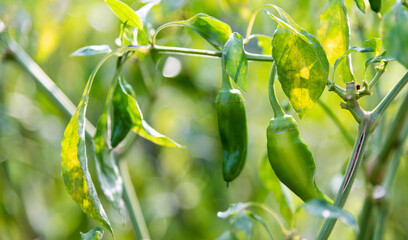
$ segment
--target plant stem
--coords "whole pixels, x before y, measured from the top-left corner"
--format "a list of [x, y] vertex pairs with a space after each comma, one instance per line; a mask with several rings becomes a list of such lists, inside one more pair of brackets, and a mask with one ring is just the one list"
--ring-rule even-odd
[[274, 62], [271, 67], [271, 69], [269, 79], [269, 97], [270, 103], [272, 107], [274, 114], [274, 118], [281, 117], [285, 115], [285, 113], [279, 103], [279, 102], [276, 97], [274, 84], [275, 80], [276, 70], [276, 65]]
[[368, 173], [369, 172], [368, 176], [369, 180], [374, 184], [379, 184], [382, 182], [384, 174], [384, 170], [389, 162], [389, 156], [393, 149], [400, 143], [401, 139], [400, 140], [401, 131], [408, 117], [408, 92], [405, 97], [398, 110], [397, 115], [391, 125], [391, 128], [383, 143], [377, 156], [369, 165]]
[[[161, 46], [157, 45], [151, 46], [145, 46], [147, 50], [154, 52], [166, 54], [175, 54], [184, 55], [197, 56], [213, 58], [218, 58], [222, 56], [222, 52], [218, 51], [207, 50], [197, 49], [185, 48], [177, 47]], [[250, 53], [246, 52], [246, 57], [248, 61], [274, 62], [272, 61], [274, 61], [271, 55], [266, 55]]]
[[[4, 36], [5, 43], [11, 57], [32, 76], [36, 83], [40, 88], [48, 97], [52, 99], [53, 103], [56, 104], [59, 109], [62, 110], [66, 117], [71, 117], [75, 113], [76, 107], [64, 93], [58, 87], [42, 69], [38, 65], [15, 41], [11, 36]], [[85, 118], [86, 124], [86, 133], [88, 137], [92, 137], [95, 132], [95, 127]]]
[[137, 237], [136, 239], [141, 240], [150, 239], [150, 238], [140, 205], [138, 201], [137, 196], [133, 188], [133, 185], [130, 178], [127, 163], [126, 161], [119, 161], [119, 167], [123, 180], [123, 198], [126, 206], [128, 210], [129, 216], [131, 221]]
[[383, 99], [372, 112], [373, 113], [372, 116], [373, 119], [379, 119], [379, 118], [388, 107], [394, 99], [398, 94], [404, 87], [408, 82], [408, 70], [394, 87], [391, 90]]
[[370, 236], [372, 232], [373, 222], [373, 205], [372, 192], [371, 190], [366, 193], [366, 194], [363, 205], [363, 208], [360, 214], [358, 223], [359, 225], [359, 231], [357, 235], [357, 240], [364, 240], [369, 239]]
[[394, 154], [393, 158], [388, 169], [387, 173], [382, 185], [385, 191], [385, 196], [382, 200], [377, 207], [378, 209], [378, 216], [376, 220], [375, 228], [374, 233], [374, 240], [379, 240], [383, 239], [383, 236], [385, 228], [386, 221], [389, 211], [389, 202], [391, 198], [391, 194], [392, 186], [394, 180], [397, 174], [398, 167], [400, 163], [401, 158], [403, 154], [404, 146], [404, 142], [406, 141], [408, 134], [408, 124], [406, 121], [405, 126], [399, 139], [399, 145], [397, 149]]
[[354, 141], [352, 137], [348, 132], [340, 120], [326, 104], [319, 99], [317, 102], [319, 102], [318, 103], [326, 113], [332, 120], [338, 128], [344, 137], [351, 146], [353, 145]]
[[[358, 169], [364, 154], [365, 148], [370, 133], [366, 130], [369, 128], [370, 122], [364, 119], [359, 125], [358, 136], [356, 141], [354, 145], [353, 152], [350, 158], [345, 177], [344, 175], [342, 184], [339, 190], [335, 200], [333, 206], [341, 208], [343, 207], [346, 201], [349, 194], [355, 178]], [[330, 234], [333, 229], [337, 219], [326, 219], [317, 239], [321, 240], [324, 239], [328, 239]]]
[[369, 89], [373, 89], [371, 88], [377, 83], [379, 79], [383, 74], [386, 70], [386, 68], [388, 64], [388, 62], [384, 62], [384, 65], [380, 68], [382, 69], [377, 70], [377, 71], [373, 78], [370, 82], [369, 85]]

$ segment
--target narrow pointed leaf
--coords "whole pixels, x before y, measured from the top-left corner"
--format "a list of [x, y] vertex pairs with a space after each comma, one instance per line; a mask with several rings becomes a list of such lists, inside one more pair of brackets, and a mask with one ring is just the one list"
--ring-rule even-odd
[[[326, 53], [328, 60], [331, 65], [335, 65], [334, 64], [337, 58], [341, 57], [344, 52], [350, 47], [350, 29], [348, 16], [346, 7], [343, 0], [330, 0], [325, 7], [320, 17], [320, 26], [318, 30], [318, 35], [324, 49]], [[340, 74], [335, 77], [341, 78], [344, 82], [348, 82], [353, 81], [354, 77], [351, 71], [351, 59], [349, 56], [347, 59], [339, 64], [337, 72]]]
[[246, 81], [248, 67], [248, 63], [244, 49], [243, 40], [242, 36], [235, 32], [230, 35], [230, 36], [224, 47], [223, 52], [223, 60], [226, 70], [228, 74], [241, 89], [245, 91], [247, 90]]
[[105, 0], [105, 1], [109, 6], [117, 17], [121, 20], [122, 23], [125, 23], [130, 26], [135, 27], [139, 29], [143, 29], [143, 22], [133, 9], [126, 4], [118, 0]]
[[387, 52], [385, 51], [379, 55], [368, 59], [365, 64], [365, 72], [370, 64], [382, 62], [387, 62], [396, 60], [395, 58], [388, 56]]
[[108, 45], [89, 45], [91, 46], [86, 46], [81, 48], [70, 54], [70, 56], [88, 56], [100, 54], [104, 53], [108, 53], [112, 51]]
[[353, 215], [350, 213], [346, 211], [329, 204], [324, 201], [320, 199], [316, 199], [308, 202], [303, 205], [302, 207], [304, 207], [307, 212], [314, 216], [326, 219], [339, 219], [346, 224], [352, 228], [356, 231], [358, 231], [358, 226], [356, 221]]
[[87, 93], [86, 93], [78, 106], [77, 110], [71, 119], [64, 133], [64, 137], [61, 144], [62, 150], [61, 154], [62, 160], [61, 166], [62, 170], [62, 176], [67, 190], [73, 199], [81, 208], [83, 212], [101, 224], [110, 231], [112, 231], [109, 221], [98, 197], [87, 166], [87, 157], [85, 143], [85, 112], [87, 104]]
[[85, 115], [89, 97], [89, 93], [96, 74], [104, 62], [110, 57], [114, 55], [115, 51], [103, 57], [93, 71], [89, 78], [80, 102], [77, 107], [76, 111], [70, 120], [65, 130], [63, 139], [61, 145], [61, 155], [62, 159], [61, 166], [61, 173], [67, 190], [75, 202], [79, 205], [83, 212], [101, 224], [113, 234], [112, 228], [102, 205], [97, 194], [88, 169], [88, 163], [85, 140]]
[[202, 13], [200, 13], [187, 20], [179, 22], [181, 24], [187, 26], [210, 43], [212, 45], [219, 50], [224, 46], [232, 32], [229, 25], [213, 17]]
[[122, 78], [118, 78], [118, 84], [115, 89], [112, 101], [114, 110], [116, 108], [117, 113], [120, 117], [123, 122], [123, 126], [129, 126], [134, 132], [148, 140], [156, 144], [164, 146], [175, 147], [183, 147], [173, 140], [162, 134], [158, 132], [149, 125], [143, 118], [143, 116], [139, 106], [135, 98], [131, 94], [130, 89], [130, 85], [126, 84]]
[[400, 1], [396, 1], [394, 7], [384, 15], [382, 28], [384, 33], [383, 38], [384, 46], [387, 51], [391, 57], [393, 57], [398, 61], [404, 66], [408, 69], [408, 7], [403, 5]]
[[123, 181], [120, 175], [118, 167], [115, 161], [113, 153], [110, 149], [108, 139], [108, 131], [110, 128], [110, 119], [108, 114], [109, 102], [105, 107], [103, 112], [99, 119], [96, 133], [94, 137], [94, 145], [95, 161], [96, 171], [100, 187], [105, 195], [109, 202], [111, 202], [114, 208], [119, 211], [122, 216], [126, 213], [123, 212], [125, 211], [124, 204], [122, 197], [123, 189]]
[[354, 0], [357, 6], [360, 10], [361, 12], [365, 13], [365, 4], [364, 0]]
[[97, 227], [94, 228], [85, 234], [81, 233], [81, 240], [101, 240], [103, 236], [103, 230], [101, 228]]
[[374, 49], [366, 47], [362, 48], [358, 47], [351, 47], [346, 51], [344, 52], [342, 56], [337, 59], [334, 64], [333, 76], [334, 76], [336, 71], [338, 67], [344, 59], [348, 58], [349, 54], [352, 53], [357, 52], [361, 53], [374, 52]]

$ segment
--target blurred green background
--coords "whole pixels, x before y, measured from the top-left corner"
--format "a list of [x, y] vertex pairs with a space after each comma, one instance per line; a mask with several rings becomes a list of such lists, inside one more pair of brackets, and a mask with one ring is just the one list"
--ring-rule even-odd
[[[142, 139], [129, 137], [130, 149], [119, 148], [118, 153], [128, 163], [132, 180], [142, 208], [152, 239], [215, 239], [228, 227], [227, 221], [217, 218], [217, 212], [226, 210], [231, 203], [250, 201], [263, 202], [279, 213], [279, 206], [274, 195], [265, 188], [259, 177], [260, 161], [266, 153], [266, 126], [273, 115], [268, 101], [267, 88], [270, 63], [250, 62], [248, 76], [248, 90], [244, 95], [246, 103], [249, 137], [249, 151], [246, 165], [241, 175], [227, 187], [221, 176], [221, 147], [218, 133], [214, 102], [221, 83], [220, 60], [187, 56], [171, 56], [163, 55], [153, 59], [147, 55], [144, 60], [129, 61], [125, 68], [125, 77], [135, 88], [141, 108], [148, 122], [159, 131], [185, 145], [185, 149], [162, 148]], [[30, 76], [15, 62], [4, 59], [0, 63], [0, 239], [80, 239], [80, 233], [99, 225], [83, 213], [66, 191], [60, 173], [60, 142], [69, 119], [43, 94]], [[76, 105], [79, 101], [86, 81], [101, 56], [81, 58], [68, 56], [77, 49], [87, 45], [107, 44], [116, 49], [115, 39], [119, 34], [120, 24], [107, 5], [101, 0], [0, 0], [0, 17], [5, 23], [9, 32]], [[327, 1], [323, 0], [277, 0], [273, 1], [251, 0], [164, 0], [148, 14], [153, 29], [167, 22], [189, 18], [199, 12], [207, 13], [231, 25], [232, 29], [244, 35], [252, 10], [265, 3], [273, 3], [281, 7], [309, 32], [316, 35], [320, 13]], [[301, 121], [297, 118], [302, 136], [312, 149], [317, 168], [316, 183], [332, 199], [341, 181], [342, 167], [352, 149], [333, 122], [317, 104]], [[404, 221], [408, 213], [408, 165], [402, 160], [392, 197], [391, 212], [385, 239], [408, 239], [408, 222]], [[364, 39], [381, 36], [380, 21], [376, 15], [369, 11], [364, 16], [357, 8], [352, 0], [346, 0], [350, 18], [352, 46], [361, 46]], [[114, 74], [114, 60], [110, 60], [97, 75], [91, 94], [87, 117], [94, 125], [102, 111], [109, 84]], [[188, 29], [170, 28], [160, 32], [158, 44], [212, 50], [211, 46]], [[379, 101], [404, 72], [403, 66], [392, 62], [374, 95], [364, 99], [363, 106], [370, 110]], [[133, 239], [134, 234], [127, 216], [123, 219], [107, 202], [99, 190], [99, 195], [113, 225], [116, 239]], [[350, 114], [339, 107], [340, 99], [326, 90], [321, 98], [337, 115], [353, 137], [356, 135], [357, 125]], [[294, 225], [302, 237], [314, 239], [322, 221], [301, 210], [298, 214]], [[345, 209], [357, 216], [361, 208], [364, 191], [363, 170], [359, 175]], [[253, 32], [272, 35], [276, 24], [263, 13], [257, 17]], [[365, 61], [369, 54], [353, 55], [354, 72], [359, 83], [363, 78]], [[339, 222], [330, 239], [351, 239], [355, 236], [351, 229]], [[253, 239], [266, 239], [266, 233], [260, 224], [255, 224]], [[382, 137], [380, 132], [372, 137], [367, 153], [376, 153], [375, 143]], [[289, 113], [294, 114], [278, 84], [278, 95]], [[395, 114], [396, 107], [389, 109], [385, 119], [384, 132]], [[255, 39], [246, 46], [247, 51], [261, 53]], [[144, 5], [146, 1], [124, 1], [135, 9]], [[266, 212], [258, 212], [270, 224], [274, 223]], [[94, 175], [93, 158], [89, 157], [90, 170]], [[385, 11], [394, 2], [384, 0]], [[5, 55], [5, 47], [0, 45], [0, 54]], [[367, 79], [371, 79], [373, 71], [367, 71]], [[103, 239], [113, 239], [106, 231]], [[302, 202], [294, 196], [297, 207]]]

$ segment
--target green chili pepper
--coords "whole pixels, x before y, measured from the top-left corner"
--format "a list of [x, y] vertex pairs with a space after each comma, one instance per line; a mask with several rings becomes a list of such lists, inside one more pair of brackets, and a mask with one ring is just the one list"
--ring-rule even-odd
[[274, 80], [276, 71], [274, 62], [272, 66], [269, 84], [269, 90], [270, 100], [274, 113], [274, 118], [272, 118], [267, 129], [267, 144], [269, 161], [279, 180], [304, 201], [307, 201], [316, 198], [323, 198], [329, 201], [325, 195], [320, 192], [315, 183], [314, 177], [316, 168], [311, 151], [309, 147], [300, 136], [297, 124], [293, 117], [285, 114], [276, 98], [274, 88]]
[[244, 100], [239, 90], [232, 88], [229, 77], [223, 67], [223, 83], [222, 88], [216, 99], [216, 106], [218, 122], [218, 125], [223, 151], [222, 171], [224, 180], [228, 183], [238, 177], [244, 166], [246, 160], [247, 148], [247, 127]]
[[373, 11], [378, 13], [379, 12], [380, 12], [382, 4], [382, 0], [369, 0], [370, 6]]

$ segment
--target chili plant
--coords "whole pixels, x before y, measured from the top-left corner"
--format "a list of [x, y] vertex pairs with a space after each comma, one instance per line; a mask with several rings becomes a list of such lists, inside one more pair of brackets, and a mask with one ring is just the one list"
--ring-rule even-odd
[[[215, 101], [219, 133], [223, 152], [220, 179], [224, 179], [227, 185], [234, 183], [246, 165], [253, 164], [251, 159], [247, 159], [247, 152], [250, 148], [245, 105], [245, 94], [247, 86], [248, 61], [271, 63], [269, 76], [265, 75], [265, 88], [269, 88], [269, 97], [274, 116], [265, 126], [267, 145], [259, 174], [265, 185], [272, 191], [280, 206], [280, 214], [264, 203], [252, 202], [232, 204], [227, 211], [218, 213], [219, 218], [228, 219], [228, 229], [216, 239], [250, 239], [253, 231], [253, 221], [260, 222], [271, 239], [300, 239], [302, 234], [296, 231], [295, 223], [296, 217], [303, 208], [312, 215], [325, 219], [320, 231], [315, 233], [315, 239], [328, 239], [339, 218], [354, 230], [357, 239], [383, 239], [389, 207], [390, 190], [404, 151], [403, 144], [408, 133], [407, 115], [408, 93], [403, 90], [408, 80], [407, 71], [375, 106], [375, 99], [380, 93], [378, 85], [387, 69], [392, 64], [408, 67], [408, 1], [398, 0], [391, 7], [380, 0], [368, 0], [370, 11], [365, 1], [357, 0], [347, 9], [344, 0], [329, 0], [323, 8], [316, 36], [307, 31], [279, 6], [272, 4], [261, 5], [253, 11], [245, 34], [234, 32], [229, 24], [204, 13], [199, 13], [185, 20], [167, 22], [154, 29], [147, 17], [151, 9], [161, 3], [157, 1], [148, 2], [136, 11], [120, 0], [104, 0], [121, 22], [119, 36], [115, 41], [118, 47], [114, 49], [107, 45], [86, 46], [74, 52], [70, 56], [86, 56], [104, 54], [88, 79], [80, 101], [75, 110], [69, 100], [52, 82], [8, 34], [5, 24], [0, 24], [1, 40], [7, 47], [7, 57], [14, 59], [28, 70], [49, 95], [71, 118], [65, 130], [61, 146], [61, 174], [68, 193], [86, 215], [95, 220], [114, 236], [114, 228], [102, 202], [99, 197], [88, 167], [88, 151], [93, 155], [98, 183], [106, 201], [123, 216], [128, 214], [138, 239], [151, 239], [130, 180], [126, 163], [113, 153], [117, 149], [134, 140], [127, 135], [131, 132], [157, 145], [165, 147], [184, 148], [179, 142], [156, 131], [144, 116], [138, 102], [136, 92], [123, 73], [126, 63], [133, 61], [143, 64], [160, 65], [154, 60], [160, 55], [179, 55], [218, 58], [222, 74], [213, 77], [220, 80], [221, 87]], [[332, 197], [318, 186], [315, 179], [316, 171], [315, 157], [298, 128], [299, 120], [305, 118], [315, 103], [319, 104], [340, 130], [346, 141], [354, 145], [336, 195]], [[111, 58], [116, 59], [116, 66], [101, 115], [95, 128], [85, 119], [92, 86], [96, 76], [106, 61]], [[165, 29], [178, 26], [190, 29], [210, 44], [216, 50], [206, 50], [162, 45], [158, 44], [160, 33]], [[362, 39], [360, 46], [351, 46], [351, 30], [348, 13], [357, 9], [363, 14], [376, 18], [383, 30], [376, 38]], [[342, 209], [349, 197], [358, 172], [364, 172], [366, 194], [358, 220], [350, 213]], [[349, 112], [354, 119], [357, 132], [354, 140], [334, 112], [342, 109]], [[405, 95], [396, 115], [387, 130], [382, 119], [387, 110], [401, 92]], [[273, 34], [252, 34], [253, 25], [258, 15], [269, 17], [269, 26], [274, 29]], [[341, 109], [330, 107], [320, 99], [325, 91], [338, 97]], [[291, 107], [284, 108], [276, 93], [276, 77]], [[82, 239], [102, 239], [103, 230], [98, 227], [82, 235]], [[256, 40], [263, 53], [248, 52], [252, 38]], [[272, 215], [273, 220], [268, 224], [254, 209], [262, 210]], [[353, 64], [351, 53], [365, 53], [366, 59]], [[366, 152], [371, 143], [369, 138], [377, 138], [376, 151]], [[364, 66], [363, 76], [358, 76], [353, 71], [353, 66]], [[294, 210], [292, 196], [297, 196], [301, 202]], [[374, 106], [369, 110], [363, 108], [362, 99]], [[371, 70], [375, 71], [371, 80], [366, 77]], [[86, 143], [86, 138], [92, 141], [92, 149]]]

